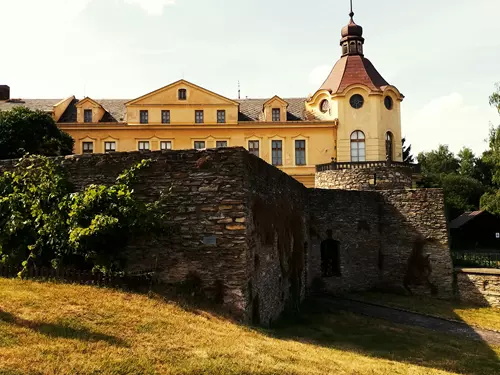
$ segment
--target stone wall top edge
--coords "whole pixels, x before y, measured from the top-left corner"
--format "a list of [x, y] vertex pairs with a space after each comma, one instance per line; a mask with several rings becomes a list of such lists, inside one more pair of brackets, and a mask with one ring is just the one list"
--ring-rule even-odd
[[[49, 157], [49, 159], [58, 160], [65, 160], [101, 158], [106, 158], [117, 159], [123, 156], [133, 156], [137, 155], [152, 156], [170, 155], [181, 154], [193, 154], [206, 152], [211, 153], [243, 153], [250, 154], [245, 148], [238, 146], [239, 147], [216, 148], [197, 150], [193, 149], [171, 150], [140, 151], [125, 151], [109, 153], [89, 154], [74, 154], [63, 156], [57, 156]], [[10, 159], [0, 159], [0, 164], [10, 165], [19, 161], [22, 158], [14, 158]]]
[[454, 270], [456, 273], [469, 274], [483, 275], [500, 276], [500, 269], [477, 268], [455, 268]]

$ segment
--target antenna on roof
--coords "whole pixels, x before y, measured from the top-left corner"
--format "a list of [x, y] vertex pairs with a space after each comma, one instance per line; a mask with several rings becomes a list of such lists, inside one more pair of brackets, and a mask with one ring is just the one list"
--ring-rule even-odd
[[238, 99], [241, 99], [241, 93], [240, 82], [238, 79]]

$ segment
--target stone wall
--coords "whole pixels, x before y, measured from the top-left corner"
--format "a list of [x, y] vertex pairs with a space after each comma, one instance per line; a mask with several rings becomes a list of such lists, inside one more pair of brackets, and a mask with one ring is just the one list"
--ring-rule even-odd
[[306, 284], [306, 273], [305, 266], [308, 237], [308, 203], [307, 189], [297, 181], [253, 155], [247, 154], [246, 159], [245, 192], [248, 210], [247, 223], [247, 238], [248, 250], [247, 254], [248, 270], [248, 297], [249, 306], [247, 310], [255, 323], [267, 324], [276, 319], [284, 308], [296, 309], [305, 296]]
[[403, 286], [414, 294], [431, 294], [448, 298], [452, 296], [453, 268], [449, 250], [447, 221], [444, 210], [444, 196], [441, 189], [419, 189], [417, 190], [384, 191], [378, 192], [382, 200], [381, 241], [383, 263], [382, 268], [382, 276], [383, 284], [389, 287], [398, 287]]
[[458, 295], [461, 301], [475, 305], [500, 307], [500, 270], [494, 269], [457, 269], [455, 270]]
[[[437, 296], [447, 298], [452, 297], [453, 268], [448, 246], [448, 233], [446, 219], [444, 213], [444, 200], [442, 191], [437, 189], [378, 191], [351, 191], [314, 189], [310, 191], [310, 210], [311, 250], [309, 258], [309, 285], [313, 286], [313, 281], [319, 279], [328, 292], [337, 293], [352, 291], [360, 291], [376, 288], [384, 290]], [[321, 242], [325, 240], [328, 228], [333, 231], [333, 239], [340, 243], [341, 277], [321, 278]]]
[[332, 170], [316, 173], [315, 187], [319, 189], [363, 190], [376, 190], [403, 189], [412, 187], [412, 174], [411, 169], [402, 167], [392, 167], [378, 166], [376, 167]]
[[[379, 223], [380, 219], [379, 204], [379, 198], [376, 192], [369, 192], [314, 189], [310, 191], [310, 208], [311, 248], [308, 267], [309, 272], [308, 279], [309, 285], [313, 287], [320, 279], [323, 287], [329, 292], [338, 293], [367, 290], [377, 285], [379, 281], [379, 254], [380, 242]], [[339, 242], [341, 276], [321, 278], [321, 242], [326, 239], [328, 229], [333, 232], [332, 238]]]
[[[236, 318], [266, 325], [277, 318], [285, 308], [296, 308], [305, 296], [307, 287], [313, 288], [317, 280], [330, 292], [338, 293], [375, 288], [405, 288], [415, 293], [448, 296], [452, 288], [452, 273], [442, 192], [438, 190], [350, 191], [308, 189], [292, 178], [241, 148], [186, 150], [80, 155], [57, 159], [67, 171], [77, 191], [91, 184], [112, 184], [120, 173], [145, 158], [152, 160], [151, 166], [139, 172], [139, 182], [133, 187], [141, 200], [152, 201], [168, 191], [168, 200], [164, 207], [173, 231], [166, 238], [135, 238], [128, 250], [128, 271], [144, 271], [156, 267], [161, 281], [172, 284], [197, 279], [203, 293], [232, 311]], [[321, 244], [328, 230], [332, 231], [333, 239], [339, 241], [341, 277], [321, 278]], [[2, 161], [0, 170], [13, 168], [14, 161]]]

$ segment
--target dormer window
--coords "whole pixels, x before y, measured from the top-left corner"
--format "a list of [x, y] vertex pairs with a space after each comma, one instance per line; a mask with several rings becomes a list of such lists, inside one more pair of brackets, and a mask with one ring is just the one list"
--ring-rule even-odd
[[140, 113], [140, 123], [143, 124], [148, 124], [149, 120], [148, 121], [149, 115], [148, 110], [141, 110]]
[[185, 89], [179, 89], [178, 92], [178, 99], [181, 100], [187, 100], [187, 90]]
[[92, 109], [85, 109], [84, 112], [84, 122], [87, 123], [91, 123], [92, 121]]
[[272, 111], [272, 121], [275, 122], [279, 122], [281, 119], [281, 112], [280, 108], [273, 108]]

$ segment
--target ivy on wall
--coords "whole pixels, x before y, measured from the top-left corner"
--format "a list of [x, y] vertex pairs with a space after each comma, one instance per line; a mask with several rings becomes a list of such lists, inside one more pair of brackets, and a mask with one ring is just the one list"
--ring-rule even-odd
[[21, 267], [20, 277], [29, 266], [51, 266], [56, 268], [62, 265], [94, 270], [105, 273], [117, 273], [124, 269], [125, 263], [124, 253], [131, 237], [146, 234], [161, 234], [167, 232], [164, 215], [159, 208], [161, 202], [145, 203], [137, 199], [131, 186], [137, 177], [137, 172], [149, 166], [151, 160], [144, 160], [121, 174], [111, 186], [91, 185], [81, 192], [74, 192], [63, 168], [51, 159], [41, 156], [26, 156], [21, 159], [14, 170], [0, 175], [0, 262]]

